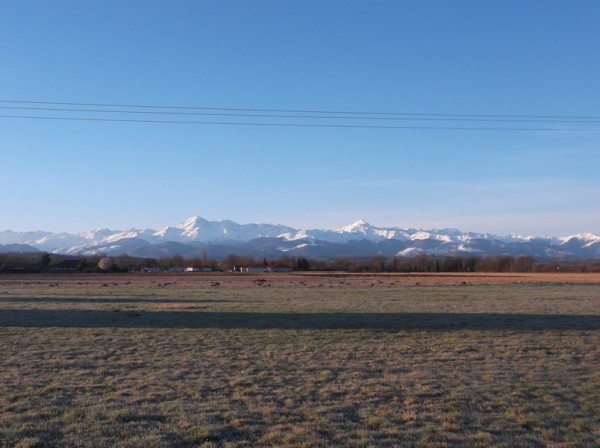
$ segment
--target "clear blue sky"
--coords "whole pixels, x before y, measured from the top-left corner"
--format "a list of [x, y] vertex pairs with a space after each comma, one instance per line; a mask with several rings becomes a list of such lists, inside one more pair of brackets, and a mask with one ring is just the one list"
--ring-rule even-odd
[[[227, 108], [327, 110], [446, 114], [550, 115], [600, 117], [600, 2], [594, 1], [149, 1], [18, 1], [0, 1], [0, 100], [166, 105]], [[176, 224], [193, 215], [241, 222], [276, 222], [302, 228], [336, 228], [362, 218], [376, 225], [429, 228], [454, 227], [467, 231], [554, 235], [600, 231], [600, 132], [560, 131], [497, 131], [279, 127], [61, 121], [0, 118], [0, 230], [82, 231], [92, 228], [159, 227]], [[500, 126], [558, 128], [600, 128], [600, 123], [517, 123], [391, 122], [395, 125], [436, 126]], [[71, 113], [0, 109], [0, 115], [82, 116]], [[150, 117], [156, 119], [237, 121], [236, 117]], [[298, 122], [302, 120], [262, 118], [262, 122]]]

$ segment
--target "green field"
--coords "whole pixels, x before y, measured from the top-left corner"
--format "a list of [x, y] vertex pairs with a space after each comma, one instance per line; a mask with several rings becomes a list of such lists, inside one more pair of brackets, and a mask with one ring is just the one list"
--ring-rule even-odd
[[600, 447], [600, 284], [529, 283], [525, 284], [430, 286], [378, 285], [368, 286], [320, 286], [319, 282], [283, 287], [256, 280], [248, 287], [228, 287], [226, 280], [212, 283], [143, 280], [135, 276], [89, 276], [101, 280], [61, 282], [43, 276], [34, 281], [0, 277], [0, 447], [63, 447], [314, 446], [365, 447], [371, 446], [572, 447]]

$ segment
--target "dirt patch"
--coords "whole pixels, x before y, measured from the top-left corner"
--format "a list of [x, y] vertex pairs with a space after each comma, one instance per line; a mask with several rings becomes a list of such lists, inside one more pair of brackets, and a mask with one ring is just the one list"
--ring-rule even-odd
[[131, 290], [145, 287], [163, 290], [173, 288], [262, 288], [266, 287], [285, 288], [312, 287], [325, 288], [401, 286], [457, 286], [544, 283], [573, 284], [600, 284], [600, 274], [596, 273], [389, 273], [374, 274], [353, 273], [300, 273], [284, 274], [280, 273], [258, 274], [219, 273], [150, 274], [140, 273], [116, 274], [48, 274], [0, 275], [0, 293], [8, 293], [7, 289], [65, 287], [82, 291], [99, 287], [108, 289]]

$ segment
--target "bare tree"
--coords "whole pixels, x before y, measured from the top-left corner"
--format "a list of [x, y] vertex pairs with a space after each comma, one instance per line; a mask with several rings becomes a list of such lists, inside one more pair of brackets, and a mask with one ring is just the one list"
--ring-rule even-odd
[[112, 270], [113, 264], [112, 260], [110, 258], [106, 257], [102, 257], [98, 262], [98, 267], [101, 271], [108, 272]]

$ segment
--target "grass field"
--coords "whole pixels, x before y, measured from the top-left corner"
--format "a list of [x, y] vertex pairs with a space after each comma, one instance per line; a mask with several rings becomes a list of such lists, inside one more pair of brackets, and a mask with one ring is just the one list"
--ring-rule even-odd
[[159, 275], [0, 275], [0, 447], [60, 447], [317, 446], [364, 447], [372, 446], [459, 447], [594, 447], [600, 439], [600, 275], [219, 275], [215, 274]]

